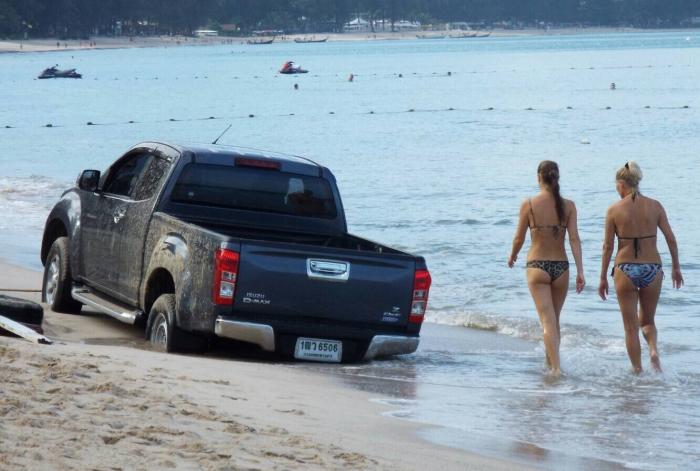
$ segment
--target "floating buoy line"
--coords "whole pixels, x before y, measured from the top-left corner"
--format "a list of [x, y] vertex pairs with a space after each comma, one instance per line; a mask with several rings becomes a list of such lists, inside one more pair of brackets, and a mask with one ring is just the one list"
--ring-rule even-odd
[[[401, 110], [391, 110], [379, 111], [373, 110], [343, 113], [330, 110], [318, 114], [340, 116], [388, 115], [412, 113], [454, 113], [467, 112], [471, 113], [484, 111], [489, 112], [499, 111], [504, 112], [513, 112], [524, 111], [531, 112], [574, 111], [589, 111], [596, 110], [607, 111], [615, 109], [609, 105], [602, 108], [575, 108], [570, 105], [563, 108], [546, 108], [539, 109], [532, 107], [517, 109], [510, 108], [502, 109], [491, 107], [472, 109], [450, 107], [446, 108], [424, 109], [412, 108]], [[111, 126], [141, 124], [177, 123], [216, 120], [229, 120], [263, 118], [280, 118], [300, 116], [295, 113], [273, 114], [260, 116], [252, 113], [247, 114], [222, 116], [212, 116], [197, 118], [173, 118], [139, 121], [133, 120], [104, 122], [88, 121], [83, 124], [74, 123], [68, 124], [47, 123], [39, 126], [41, 128], [59, 128], [86, 126]], [[674, 106], [661, 106], [653, 107], [646, 105], [640, 109], [651, 110], [687, 110], [692, 108], [688, 105]], [[0, 129], [9, 130], [13, 129], [32, 128], [36, 126], [18, 126], [6, 124], [0, 125]], [[624, 108], [625, 111], [633, 111], [637, 108]]]
[[[356, 80], [368, 77], [379, 78], [404, 78], [408, 77], [421, 78], [433, 77], [449, 78], [460, 74], [464, 75], [530, 72], [534, 69], [519, 69], [497, 70], [490, 69], [488, 70], [476, 70], [461, 72], [447, 71], [422, 73], [418, 72], [405, 72], [360, 74], [354, 73], [350, 74], [351, 80], [344, 74], [337, 73], [333, 74], [308, 74], [307, 77], [321, 78], [326, 77], [338, 77], [343, 81], [352, 83]], [[539, 71], [566, 71], [622, 70], [629, 69], [658, 69], [681, 68], [691, 68], [692, 64], [674, 65], [655, 65], [647, 65], [594, 66], [537, 69]], [[209, 80], [209, 75], [196, 75], [194, 76], [175, 76], [161, 77], [157, 76], [143, 77], [133, 77], [134, 81], [163, 80], [183, 80], [187, 79], [202, 80]], [[238, 75], [227, 77], [234, 80], [249, 78], [249, 79], [280, 78], [278, 73], [271, 76], [262, 76], [258, 75], [248, 76]], [[92, 77], [92, 81], [125, 81], [130, 80], [123, 77]], [[83, 80], [90, 80], [89, 77]]]

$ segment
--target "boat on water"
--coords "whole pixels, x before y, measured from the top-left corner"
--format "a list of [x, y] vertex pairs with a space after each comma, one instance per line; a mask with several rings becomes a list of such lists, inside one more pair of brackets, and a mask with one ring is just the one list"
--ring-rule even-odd
[[468, 31], [467, 32], [463, 32], [459, 34], [450, 35], [450, 38], [456, 39], [479, 38], [489, 37], [492, 33], [490, 32]]
[[448, 36], [444, 34], [419, 34], [415, 36], [419, 39], [444, 39]]
[[452, 34], [451, 33], [450, 38], [455, 39], [460, 39], [473, 38], [477, 36], [477, 32], [475, 31], [468, 31], [466, 32], [461, 32], [457, 34]]
[[64, 78], [68, 78], [81, 79], [82, 75], [76, 72], [76, 69], [59, 70], [56, 65], [43, 70], [41, 74], [38, 77], [38, 79]]
[[293, 61], [287, 61], [283, 66], [278, 73], [287, 75], [300, 74], [305, 74], [309, 71], [297, 66], [295, 66]]
[[329, 38], [327, 37], [319, 39], [317, 39], [314, 37], [305, 37], [301, 38], [295, 38], [294, 41], [296, 43], [326, 43]]
[[275, 38], [274, 37], [270, 39], [251, 39], [247, 40], [247, 44], [252, 45], [266, 45], [271, 44], [274, 42]]

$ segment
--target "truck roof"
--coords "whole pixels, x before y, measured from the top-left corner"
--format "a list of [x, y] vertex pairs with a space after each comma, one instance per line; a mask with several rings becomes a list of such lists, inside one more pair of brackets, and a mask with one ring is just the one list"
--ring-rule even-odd
[[209, 161], [216, 160], [223, 158], [230, 158], [243, 157], [247, 158], [271, 160], [279, 162], [288, 170], [297, 173], [319, 175], [323, 172], [323, 167], [319, 164], [307, 158], [299, 156], [252, 148], [217, 144], [189, 144], [165, 142], [158, 142], [154, 144], [162, 144], [167, 145], [175, 149], [181, 153], [190, 152], [197, 158], [202, 158]]

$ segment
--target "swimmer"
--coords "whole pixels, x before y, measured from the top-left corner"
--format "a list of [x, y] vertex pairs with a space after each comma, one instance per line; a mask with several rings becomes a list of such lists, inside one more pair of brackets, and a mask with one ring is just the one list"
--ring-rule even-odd
[[639, 184], [642, 179], [642, 170], [636, 162], [630, 161], [618, 170], [616, 176], [616, 189], [621, 199], [608, 208], [606, 219], [601, 272], [598, 293], [602, 299], [606, 300], [609, 288], [606, 276], [613, 251], [615, 235], [618, 239], [618, 249], [612, 273], [624, 326], [627, 351], [635, 373], [642, 373], [641, 352], [639, 334], [640, 327], [648, 345], [652, 369], [660, 372], [661, 368], [657, 345], [657, 331], [654, 320], [664, 275], [657, 246], [657, 228], [661, 230], [667, 242], [672, 259], [672, 287], [679, 289], [684, 283], [680, 267], [677, 243], [664, 209], [660, 202], [642, 195], [639, 190]]
[[569, 287], [569, 264], [565, 248], [565, 233], [569, 233], [570, 245], [577, 269], [576, 284], [576, 292], [581, 293], [585, 285], [582, 257], [582, 250], [577, 225], [577, 212], [574, 202], [560, 197], [559, 170], [557, 164], [551, 161], [544, 161], [539, 164], [537, 178], [540, 190], [539, 194], [527, 200], [521, 205], [519, 219], [508, 264], [512, 268], [523, 245], [528, 228], [530, 229], [531, 245], [527, 258], [526, 269], [527, 283], [535, 304], [543, 330], [546, 355], [546, 362], [551, 374], [558, 376], [561, 372], [559, 351], [560, 339], [560, 316]]
[[614, 82], [612, 82], [610, 86], [611, 91], [612, 90], [616, 90], [616, 83]]
[[296, 82], [294, 85], [294, 89], [297, 90], [299, 89], [299, 86]]
[[353, 82], [354, 80], [354, 74], [351, 73], [349, 76], [348, 80], [349, 82]]

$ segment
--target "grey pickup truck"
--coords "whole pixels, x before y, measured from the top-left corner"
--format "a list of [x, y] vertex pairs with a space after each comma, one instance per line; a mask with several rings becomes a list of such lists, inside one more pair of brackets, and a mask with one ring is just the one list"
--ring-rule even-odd
[[264, 349], [304, 360], [336, 362], [415, 352], [432, 282], [424, 259], [349, 234], [341, 200], [333, 174], [326, 168], [305, 158], [217, 145], [178, 145], [147, 141], [131, 148], [106, 171], [86, 170], [80, 175], [75, 188], [67, 190], [49, 214], [43, 235], [41, 258], [44, 268], [42, 298], [54, 311], [76, 313], [85, 305], [130, 324], [142, 324], [150, 341], [168, 352], [203, 350], [211, 338], [222, 337], [255, 344]]

